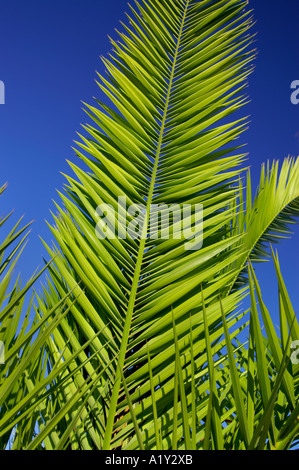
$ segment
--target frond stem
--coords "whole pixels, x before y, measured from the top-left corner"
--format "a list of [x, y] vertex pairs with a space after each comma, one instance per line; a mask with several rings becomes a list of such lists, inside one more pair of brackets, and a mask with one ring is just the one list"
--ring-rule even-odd
[[150, 185], [149, 189], [145, 216], [142, 233], [136, 263], [135, 269], [125, 322], [117, 365], [114, 385], [112, 393], [103, 444], [103, 450], [109, 450], [110, 446], [114, 423], [115, 416], [121, 383], [122, 375], [127, 349], [130, 334], [130, 330], [138, 287], [145, 248], [146, 236], [148, 229], [148, 225], [151, 205], [153, 197], [157, 174], [158, 166], [162, 148], [163, 140], [167, 118], [174, 78], [184, 25], [190, 0], [186, 0], [184, 12], [180, 28], [175, 52], [173, 62], [168, 88], [160, 131]]

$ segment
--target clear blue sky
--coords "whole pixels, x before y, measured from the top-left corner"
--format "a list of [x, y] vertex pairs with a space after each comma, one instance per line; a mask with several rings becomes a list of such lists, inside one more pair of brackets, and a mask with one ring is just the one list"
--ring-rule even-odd
[[[100, 92], [94, 81], [97, 71], [104, 71], [99, 55], [107, 55], [111, 48], [107, 35], [116, 37], [114, 29], [119, 27], [119, 20], [125, 20], [124, 12], [129, 10], [126, 0], [43, 0], [2, 0], [0, 6], [0, 78], [5, 84], [6, 104], [0, 106], [0, 148], [1, 168], [0, 183], [9, 182], [9, 188], [1, 199], [1, 214], [15, 209], [14, 221], [24, 213], [26, 222], [35, 219], [29, 243], [19, 265], [19, 269], [26, 280], [41, 262], [45, 251], [39, 239], [39, 235], [49, 242], [52, 237], [43, 219], [51, 220], [49, 210], [54, 208], [52, 198], [58, 200], [56, 189], [62, 189], [64, 179], [60, 172], [71, 173], [65, 159], [76, 160], [71, 147], [81, 124], [86, 122], [86, 116], [81, 107], [81, 100], [92, 103], [92, 96], [99, 96]], [[243, 112], [251, 115], [250, 129], [241, 138], [246, 143], [255, 183], [258, 177], [261, 163], [269, 159], [299, 155], [299, 105], [295, 106], [290, 103], [290, 85], [293, 80], [299, 80], [299, 57], [298, 0], [287, 0], [283, 2], [266, 0], [250, 0], [250, 5], [255, 11], [258, 55], [255, 72], [250, 79], [248, 92], [252, 101]], [[299, 302], [297, 296], [298, 287], [299, 231], [296, 226], [294, 238], [281, 244], [279, 249], [282, 267], [292, 299], [298, 312]], [[258, 272], [270, 309], [274, 309], [276, 289], [273, 285], [273, 266], [263, 266]]]

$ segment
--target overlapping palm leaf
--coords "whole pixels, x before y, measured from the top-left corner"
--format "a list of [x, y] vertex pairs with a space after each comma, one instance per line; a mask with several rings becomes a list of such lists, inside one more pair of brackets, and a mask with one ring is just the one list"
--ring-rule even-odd
[[[274, 161], [270, 166], [270, 162], [262, 166], [260, 181], [254, 198], [252, 202], [252, 192], [250, 171], [248, 170], [245, 187], [240, 186], [240, 210], [236, 209], [238, 212], [238, 221], [234, 224], [231, 234], [244, 233], [245, 237], [238, 243], [244, 250], [244, 256], [236, 261], [233, 267], [238, 267], [241, 271], [236, 278], [235, 283], [231, 287], [236, 288], [244, 285], [243, 268], [249, 258], [252, 262], [260, 262], [269, 259], [269, 243], [274, 244], [285, 238], [288, 238], [292, 233], [290, 227], [296, 223], [296, 219], [299, 215], [299, 198], [298, 194], [299, 182], [299, 159], [290, 158], [286, 158], [279, 168], [279, 161]], [[245, 278], [245, 284], [249, 281]]]

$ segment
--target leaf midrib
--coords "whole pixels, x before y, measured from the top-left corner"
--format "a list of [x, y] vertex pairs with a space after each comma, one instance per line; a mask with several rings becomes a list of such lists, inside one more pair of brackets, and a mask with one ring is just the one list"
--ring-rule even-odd
[[119, 393], [121, 382], [121, 375], [123, 370], [129, 337], [134, 308], [140, 276], [142, 263], [145, 249], [146, 237], [150, 213], [150, 209], [153, 197], [158, 168], [168, 111], [173, 84], [174, 77], [181, 40], [187, 12], [190, 0], [186, 0], [184, 12], [182, 19], [176, 47], [173, 62], [164, 109], [163, 116], [161, 123], [160, 133], [156, 152], [151, 181], [149, 189], [145, 216], [139, 248], [135, 268], [125, 322], [118, 360], [114, 384], [110, 404], [103, 444], [103, 450], [109, 450], [113, 428]]

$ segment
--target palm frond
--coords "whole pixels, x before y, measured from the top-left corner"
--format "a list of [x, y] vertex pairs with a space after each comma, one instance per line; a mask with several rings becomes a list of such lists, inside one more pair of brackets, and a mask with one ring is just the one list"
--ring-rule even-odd
[[[75, 152], [86, 170], [70, 161], [73, 176], [66, 175], [66, 185], [49, 226], [54, 238], [53, 246], [44, 245], [52, 262], [48, 267], [48, 277], [40, 295], [35, 293], [33, 329], [16, 337], [11, 355], [21, 353], [21, 360], [0, 390], [0, 398], [16, 396], [6, 411], [0, 407], [0, 437], [9, 435], [16, 429], [15, 448], [38, 449], [218, 449], [279, 448], [292, 445], [298, 432], [294, 416], [298, 394], [298, 369], [289, 364], [289, 342], [298, 332], [298, 324], [282, 278], [277, 257], [273, 257], [278, 280], [282, 336], [278, 338], [250, 262], [262, 259], [264, 243], [283, 237], [298, 210], [298, 160], [285, 160], [279, 173], [277, 162], [262, 171], [261, 182], [253, 202], [249, 175], [246, 195], [241, 182], [245, 157], [237, 141], [247, 126], [247, 118], [238, 114], [247, 101], [245, 90], [254, 57], [251, 13], [245, 0], [147, 0], [134, 6], [117, 40], [111, 39], [113, 50], [108, 58], [103, 58], [106, 74], [97, 78], [101, 96], [92, 105], [84, 104], [89, 123], [85, 124], [76, 144]], [[240, 302], [250, 293], [251, 308], [245, 311]], [[265, 326], [265, 336], [260, 330], [258, 306]], [[240, 339], [249, 327], [249, 346]], [[245, 267], [248, 271], [247, 283], [242, 278]]]

